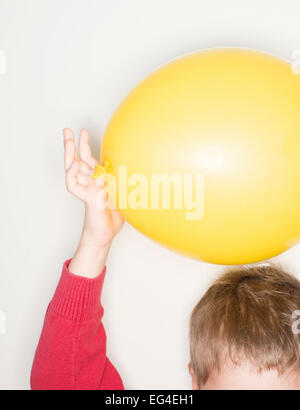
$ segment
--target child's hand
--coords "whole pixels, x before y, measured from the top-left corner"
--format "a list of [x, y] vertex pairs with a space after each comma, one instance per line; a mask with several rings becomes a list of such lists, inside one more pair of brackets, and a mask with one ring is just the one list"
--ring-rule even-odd
[[65, 157], [66, 185], [69, 192], [85, 203], [86, 208], [84, 228], [80, 244], [81, 249], [85, 248], [102, 251], [109, 248], [112, 240], [122, 227], [123, 219], [117, 210], [106, 208], [105, 203], [107, 200], [107, 194], [104, 185], [104, 179], [99, 179], [95, 180], [91, 178], [94, 172], [94, 168], [97, 162], [92, 156], [89, 144], [89, 136], [87, 130], [82, 130], [80, 134], [79, 145], [79, 153], [77, 153], [73, 131], [65, 128], [64, 133]]

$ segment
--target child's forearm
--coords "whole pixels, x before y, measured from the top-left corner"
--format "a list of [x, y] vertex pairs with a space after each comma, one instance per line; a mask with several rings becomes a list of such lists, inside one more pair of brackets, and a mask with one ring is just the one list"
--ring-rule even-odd
[[102, 240], [103, 234], [102, 225], [98, 226], [98, 222], [100, 218], [98, 212], [92, 209], [86, 204], [84, 225], [82, 235], [77, 249], [69, 267], [70, 272], [76, 275], [88, 278], [95, 278], [103, 271], [111, 244], [112, 237], [106, 240]]

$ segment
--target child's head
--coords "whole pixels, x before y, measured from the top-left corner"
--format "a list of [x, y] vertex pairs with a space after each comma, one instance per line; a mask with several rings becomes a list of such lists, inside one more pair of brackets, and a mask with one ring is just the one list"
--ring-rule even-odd
[[297, 312], [300, 317], [300, 281], [278, 268], [265, 266], [248, 269], [230, 271], [222, 276], [213, 284], [193, 310], [190, 325], [191, 362], [190, 368], [193, 379], [193, 388], [206, 389], [286, 389], [291, 388], [300, 389], [300, 333], [297, 327]]

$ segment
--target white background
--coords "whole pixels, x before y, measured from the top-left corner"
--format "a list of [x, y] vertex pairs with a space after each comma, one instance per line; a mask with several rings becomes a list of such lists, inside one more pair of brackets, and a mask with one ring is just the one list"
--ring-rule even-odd
[[[47, 305], [56, 287], [64, 260], [72, 256], [81, 231], [83, 212], [81, 204], [67, 194], [64, 187], [62, 127], [73, 127], [77, 132], [84, 127], [91, 131], [94, 154], [98, 156], [100, 141], [108, 121], [117, 105], [137, 82], [159, 65], [181, 54], [204, 48], [218, 46], [243, 46], [267, 51], [289, 59], [294, 50], [300, 49], [300, 0], [33, 0], [0, 0], [0, 119], [1, 151], [0, 169], [1, 207], [0, 310], [6, 314], [6, 335], [0, 335], [0, 389], [28, 389], [30, 369]], [[108, 336], [109, 356], [120, 372], [126, 387], [135, 389], [190, 388], [188, 370], [188, 319], [192, 307], [223, 268], [190, 260], [165, 250], [126, 225], [114, 244], [109, 260], [104, 293], [105, 321]], [[295, 273], [300, 271], [300, 251], [294, 250], [281, 259]]]

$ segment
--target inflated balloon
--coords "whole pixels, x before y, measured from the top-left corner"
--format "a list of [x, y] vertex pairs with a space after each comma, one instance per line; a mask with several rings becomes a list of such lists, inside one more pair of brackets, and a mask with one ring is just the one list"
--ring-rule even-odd
[[195, 53], [178, 59], [160, 68], [135, 88], [119, 107], [110, 122], [105, 134], [101, 151], [101, 160], [104, 167], [115, 178], [117, 193], [113, 200], [127, 221], [140, 231], [161, 244], [186, 255], [209, 262], [220, 264], [244, 264], [268, 259], [288, 249], [300, 239], [300, 76], [293, 73], [291, 65], [275, 57], [261, 53], [242, 49], [219, 49]]

